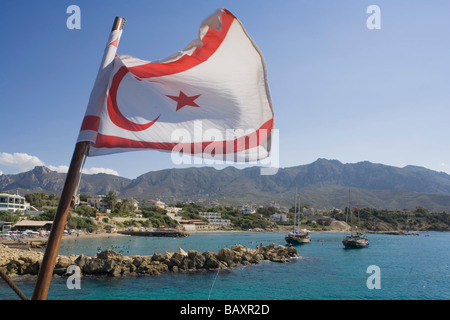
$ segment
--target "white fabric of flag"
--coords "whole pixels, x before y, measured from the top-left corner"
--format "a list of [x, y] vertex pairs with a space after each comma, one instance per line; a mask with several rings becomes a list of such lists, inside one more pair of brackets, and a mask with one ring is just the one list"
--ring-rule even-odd
[[162, 60], [152, 62], [141, 60], [129, 55], [115, 55], [120, 33], [111, 34], [105, 53], [109, 60], [100, 69], [88, 106], [77, 141], [90, 141], [89, 155], [92, 156], [134, 150], [153, 149], [171, 152], [180, 152], [210, 158], [224, 158], [236, 161], [252, 161], [262, 159], [269, 155], [271, 133], [274, 126], [274, 115], [268, 85], [266, 67], [261, 53], [236, 17], [225, 9], [220, 9], [201, 24], [198, 39], [194, 40], [182, 51]]

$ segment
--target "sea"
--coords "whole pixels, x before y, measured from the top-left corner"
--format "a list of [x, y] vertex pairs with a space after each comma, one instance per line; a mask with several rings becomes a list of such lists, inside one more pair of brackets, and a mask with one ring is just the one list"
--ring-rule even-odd
[[[296, 247], [300, 256], [287, 263], [268, 262], [240, 267], [229, 270], [210, 271], [199, 273], [167, 273], [156, 276], [90, 277], [82, 275], [79, 288], [69, 289], [67, 277], [53, 277], [47, 300], [241, 300], [450, 300], [450, 232], [422, 232], [415, 236], [369, 234], [370, 247], [361, 249], [344, 249], [342, 243], [343, 233], [312, 233], [312, 242]], [[178, 250], [217, 251], [222, 248], [230, 248], [235, 244], [241, 244], [250, 248], [271, 243], [285, 245], [283, 232], [220, 232], [216, 233], [196, 233], [184, 238], [164, 238], [131, 236], [94, 238], [74, 238], [62, 240], [59, 254], [64, 255], [76, 254], [95, 255], [99, 249], [112, 249], [125, 255], [150, 255], [156, 252], [173, 252]], [[16, 284], [27, 297], [31, 297], [35, 283], [35, 277], [25, 277], [14, 280]], [[0, 300], [15, 300], [20, 298], [0, 279]]]

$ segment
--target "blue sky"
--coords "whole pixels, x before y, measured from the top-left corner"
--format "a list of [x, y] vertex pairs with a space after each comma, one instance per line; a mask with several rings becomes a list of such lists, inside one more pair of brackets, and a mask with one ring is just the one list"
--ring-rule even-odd
[[[336, 159], [344, 163], [368, 161], [401, 167], [411, 164], [450, 173], [450, 89], [450, 18], [450, 1], [319, 0], [315, 1], [270, 0], [222, 1], [159, 1], [47, 1], [10, 1], [2, 3], [0, 62], [0, 120], [0, 173], [9, 174], [28, 170], [37, 165], [46, 165], [54, 169], [62, 170], [69, 165], [78, 133], [114, 17], [123, 15], [127, 20], [118, 50], [118, 54], [130, 54], [145, 60], [159, 60], [181, 50], [197, 36], [200, 23], [218, 8], [227, 8], [238, 17], [263, 54], [267, 65], [269, 82], [275, 113], [275, 126], [279, 131], [279, 166], [284, 167], [310, 163], [319, 158]], [[85, 166], [88, 173], [105, 171], [132, 178], [149, 171], [178, 167], [172, 163], [170, 154], [154, 151], [141, 151], [89, 158]], [[381, 8], [381, 30], [370, 30], [366, 27], [367, 7], [374, 4]], [[81, 8], [81, 30], [68, 30], [66, 8], [73, 4]]]

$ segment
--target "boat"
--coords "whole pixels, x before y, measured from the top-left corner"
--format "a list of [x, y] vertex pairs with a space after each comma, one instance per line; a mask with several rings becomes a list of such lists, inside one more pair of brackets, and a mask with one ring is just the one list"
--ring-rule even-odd
[[[308, 230], [304, 229], [300, 229], [300, 204], [298, 200], [298, 196], [296, 192], [296, 196], [294, 210], [294, 218], [293, 229], [289, 234], [285, 236], [285, 241], [290, 245], [299, 245], [311, 242], [310, 233]], [[296, 222], [298, 218], [297, 231], [296, 228]], [[297, 205], [298, 202], [298, 207]]]
[[364, 248], [369, 246], [369, 241], [366, 235], [362, 233], [358, 233], [347, 236], [342, 240], [342, 242], [345, 248]]
[[307, 243], [311, 242], [310, 233], [308, 230], [304, 229], [300, 230], [302, 231], [295, 231], [291, 232], [285, 237], [285, 241], [289, 244], [294, 245], [298, 245]]
[[[355, 226], [355, 232], [353, 232], [353, 215], [350, 211], [351, 206], [350, 199], [350, 189], [349, 191], [349, 204], [346, 210], [346, 224], [348, 220], [348, 216], [350, 216], [350, 233], [348, 236], [348, 230], [346, 227], [345, 236], [342, 242], [345, 248], [350, 249], [354, 249], [365, 248], [369, 246], [369, 240], [367, 236], [359, 231], [358, 226]], [[353, 212], [357, 211], [358, 219], [357, 224], [360, 221], [359, 216], [359, 212], [358, 208], [354, 208]]]

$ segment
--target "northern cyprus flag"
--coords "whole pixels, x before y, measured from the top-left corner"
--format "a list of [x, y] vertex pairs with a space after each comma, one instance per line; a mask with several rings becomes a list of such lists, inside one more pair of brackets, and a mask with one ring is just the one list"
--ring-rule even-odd
[[105, 53], [109, 59], [100, 69], [77, 141], [90, 141], [89, 155], [93, 156], [133, 150], [152, 149], [189, 154], [210, 158], [238, 161], [252, 161], [262, 159], [269, 155], [271, 144], [271, 135], [274, 125], [274, 115], [268, 85], [265, 63], [261, 53], [236, 17], [225, 9], [220, 9], [204, 21], [201, 25], [198, 39], [194, 40], [182, 51], [162, 60], [152, 62], [141, 60], [132, 56], [115, 54], [121, 32], [112, 32]]

